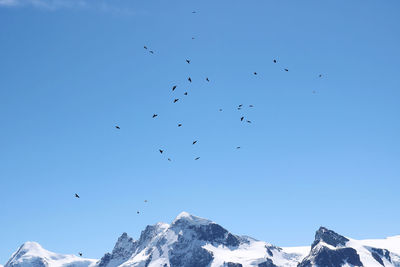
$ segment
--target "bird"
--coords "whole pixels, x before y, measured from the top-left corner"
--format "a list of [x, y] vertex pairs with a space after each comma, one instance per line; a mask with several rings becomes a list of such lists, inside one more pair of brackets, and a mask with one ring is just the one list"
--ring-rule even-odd
[[188, 81], [191, 82], [192, 82], [191, 78], [189, 76]]
[[236, 109], [241, 110], [241, 108], [239, 107]]
[[168, 161], [171, 161], [170, 157], [169, 159], [168, 157]]
[[249, 105], [249, 107], [255, 107], [253, 105]]
[[195, 160], [201, 159], [200, 158], [200, 157], [196, 157]]
[[247, 123], [251, 123], [251, 121], [249, 120], [247, 120]]
[[172, 88], [172, 91], [174, 91], [177, 87], [175, 84]]
[[244, 105], [242, 104], [241, 104], [237, 107], [242, 107]]
[[193, 14], [197, 13], [195, 12], [197, 11], [192, 11]]
[[120, 127], [119, 126], [115, 126], [116, 129], [120, 129]]
[[277, 60], [275, 59], [272, 61], [275, 63], [277, 63]]
[[148, 49], [147, 46], [144, 46], [144, 49]]
[[75, 197], [78, 198], [80, 198], [80, 196], [76, 193], [75, 192]]
[[79, 251], [79, 256], [83, 257], [81, 256], [84, 255], [80, 252]]
[[184, 95], [188, 95], [188, 92], [185, 92]]
[[150, 50], [152, 51], [148, 51], [152, 54], [154, 54], [154, 51]]
[[158, 115], [157, 114], [153, 114], [152, 118], [156, 118]]
[[141, 212], [137, 211], [137, 215], [138, 214]]
[[287, 72], [289, 71], [287, 68], [283, 69]]
[[222, 110], [223, 109], [219, 109], [220, 113]]
[[192, 142], [193, 145], [197, 143], [197, 140], [196, 140]]
[[174, 103], [175, 103], [180, 99], [174, 99]]
[[209, 78], [207, 76], [206, 81], [209, 82]]
[[257, 75], [257, 72], [254, 72], [254, 75]]
[[190, 64], [190, 60], [186, 59], [186, 61], [189, 65]]
[[145, 203], [149, 202], [147, 201], [149, 200], [144, 200]]
[[180, 123], [179, 122], [178, 127], [181, 127], [183, 125]]
[[237, 147], [236, 148], [236, 149], [240, 149], [242, 147], [239, 146]]
[[322, 75], [322, 74], [320, 74], [319, 76], [321, 79]]
[[160, 149], [159, 148], [159, 152], [162, 154], [164, 151]]
[[244, 119], [244, 117], [241, 117], [240, 120], [243, 121]]
[[192, 40], [196, 39], [194, 38], [196, 37], [192, 37]]

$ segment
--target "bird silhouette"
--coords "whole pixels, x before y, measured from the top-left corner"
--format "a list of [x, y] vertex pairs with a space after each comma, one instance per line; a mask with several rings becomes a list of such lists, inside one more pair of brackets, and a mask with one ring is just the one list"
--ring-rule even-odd
[[253, 105], [249, 105], [249, 107], [255, 107]]
[[242, 147], [239, 146], [237, 147], [236, 148], [236, 149], [240, 149]]
[[145, 203], [149, 202], [147, 201], [149, 200], [144, 200]]
[[249, 120], [247, 120], [247, 123], [251, 123], [251, 121]]
[[244, 105], [242, 104], [241, 104], [237, 107], [242, 107]]
[[120, 127], [119, 126], [115, 126], [116, 129], [120, 129]]
[[199, 160], [200, 158], [201, 157], [196, 157], [195, 160]]
[[137, 215], [138, 214], [141, 212], [137, 211]]
[[183, 125], [179, 123], [178, 126], [179, 127], [181, 127]]
[[144, 49], [148, 49], [147, 46], [144, 46]]
[[168, 157], [168, 161], [171, 161], [170, 157], [169, 159]]
[[185, 92], [184, 95], [188, 95], [188, 92]]
[[189, 65], [191, 61], [187, 59], [186, 58], [186, 61]]
[[157, 114], [153, 114], [152, 118], [156, 118], [158, 115]]
[[277, 60], [274, 59], [273, 62], [276, 63], [277, 63]]
[[180, 99], [174, 99], [174, 103], [175, 103]]
[[79, 256], [83, 257], [81, 256], [84, 255], [80, 252], [79, 251]]
[[75, 197], [78, 198], [80, 198], [80, 196], [76, 193], [75, 192]]
[[322, 75], [322, 74], [320, 74], [319, 76], [321, 79]]
[[210, 81], [208, 77], [207, 76], [206, 80], [208, 83]]
[[287, 73], [289, 70], [285, 68], [286, 69], [284, 69]]
[[164, 151], [160, 149], [159, 148], [159, 152], [162, 154]]
[[172, 91], [174, 91], [177, 87], [175, 84], [172, 88]]
[[197, 140], [196, 140], [192, 142], [193, 145], [197, 143]]
[[220, 113], [222, 110], [223, 109], [219, 109]]
[[152, 51], [148, 51], [152, 54], [154, 54], [154, 51], [150, 50]]
[[196, 39], [194, 38], [196, 37], [192, 37], [192, 40]]
[[195, 12], [197, 11], [192, 11], [193, 14], [197, 13]]
[[244, 119], [244, 117], [241, 117], [240, 120], [243, 121]]
[[254, 75], [257, 75], [257, 72], [254, 72]]
[[189, 76], [188, 81], [191, 82], [192, 82], [191, 78]]

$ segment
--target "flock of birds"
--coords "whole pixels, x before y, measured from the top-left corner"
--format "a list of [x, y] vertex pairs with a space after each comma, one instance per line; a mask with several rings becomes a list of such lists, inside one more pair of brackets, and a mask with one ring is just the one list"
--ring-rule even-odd
[[[240, 122], [245, 122], [251, 125], [252, 121], [242, 116], [240, 117]], [[151, 54], [155, 54], [154, 50], [149, 50], [148, 46], [144, 45], [144, 49], [148, 51]], [[245, 106], [242, 104], [237, 105], [237, 110], [241, 110]], [[172, 93], [176, 90], [178, 86], [173, 84], [172, 89]], [[157, 112], [152, 115], [152, 119], [156, 119], [158, 116]], [[160, 154], [164, 154], [165, 150], [160, 148], [158, 151]], [[115, 125], [115, 129], [117, 130], [121, 130], [121, 127], [119, 125]], [[176, 97], [173, 101], [173, 103], [177, 103], [180, 99]], [[187, 59], [185, 60], [187, 64], [191, 64], [191, 59]], [[188, 77], [187, 79], [189, 83], [193, 83], [191, 77]], [[198, 142], [198, 140], [193, 140], [192, 145], [196, 145]], [[277, 59], [273, 59], [272, 61], [274, 64], [278, 63]], [[183, 127], [182, 123], [178, 123], [176, 127]], [[283, 68], [283, 71], [288, 72], [289, 72], [289, 68]], [[76, 192], [75, 194], [75, 198], [79, 199], [80, 197]], [[210, 82], [210, 80], [207, 76], [205, 79], [206, 82]], [[183, 95], [187, 96], [189, 92], [185, 91]], [[251, 105], [248, 105], [249, 108], [254, 108], [254, 105], [249, 104]], [[201, 158], [198, 156], [194, 158], [194, 160], [198, 160]], [[253, 72], [254, 76], [259, 74], [257, 72]], [[173, 160], [171, 158], [167, 158], [168, 162]], [[318, 77], [322, 79], [322, 74], [319, 74]], [[79, 256], [83, 256], [82, 252], [79, 252]], [[237, 145], [236, 149], [240, 149], [242, 147], [238, 146]], [[311, 92], [314, 94], [317, 92], [315, 90]], [[149, 200], [143, 200], [146, 204]], [[197, 13], [196, 11], [192, 11], [193, 14]], [[221, 112], [223, 111], [220, 107], [219, 111]], [[140, 210], [135, 213], [140, 214]], [[196, 39], [192, 36], [192, 40]]]

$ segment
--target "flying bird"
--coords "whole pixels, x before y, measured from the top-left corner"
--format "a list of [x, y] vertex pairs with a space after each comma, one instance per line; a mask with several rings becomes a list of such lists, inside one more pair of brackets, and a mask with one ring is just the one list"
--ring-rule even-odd
[[138, 214], [141, 212], [137, 211], [137, 215]]
[[147, 46], [144, 46], [144, 49], [148, 49]]
[[220, 113], [222, 110], [223, 109], [219, 109]]
[[192, 41], [193, 40], [196, 38], [192, 37]]
[[168, 157], [168, 161], [171, 161], [170, 157], [169, 159]]
[[81, 198], [80, 197], [79, 195], [75, 193], [75, 197], [77, 198]]
[[249, 120], [247, 120], [247, 123], [251, 123], [251, 121]]
[[116, 129], [120, 129], [120, 127], [119, 126], [115, 126]]
[[148, 51], [152, 54], [154, 54], [154, 51], [150, 50], [152, 51]]
[[175, 84], [172, 88], [172, 91], [174, 91], [177, 87]]
[[206, 81], [209, 82], [209, 78], [207, 76]]
[[189, 76], [188, 81], [191, 82], [192, 82], [191, 78]]
[[249, 107], [255, 107], [253, 105], [249, 105]]
[[242, 104], [241, 104], [237, 107], [242, 107], [244, 105]]
[[162, 154], [164, 151], [160, 149], [159, 148], [159, 152]]
[[174, 99], [174, 103], [175, 103], [180, 99]]
[[158, 115], [157, 114], [153, 114], [152, 118], [156, 118]]
[[321, 79], [322, 75], [322, 74], [320, 74], [319, 76]]
[[81, 256], [84, 255], [80, 252], [79, 251], [79, 256], [83, 257]]
[[289, 70], [285, 68], [286, 69], [284, 69], [287, 73]]
[[241, 117], [240, 120], [243, 121], [244, 119], [244, 117]]
[[186, 59], [186, 61], [189, 65], [190, 64], [190, 60]]
[[277, 63], [277, 60], [275, 59], [272, 61], [275, 63]]
[[236, 148], [236, 149], [240, 149], [242, 147], [239, 146], [237, 147]]
[[184, 95], [188, 95], [188, 92], [185, 92]]
[[199, 160], [200, 158], [201, 157], [196, 157], [195, 160]]
[[195, 12], [197, 11], [192, 11], [193, 14], [197, 13]]
[[257, 75], [257, 72], [254, 72], [254, 75]]
[[197, 143], [197, 140], [196, 140], [192, 142], [193, 145]]
[[149, 201], [145, 200], [143, 201], [146, 203]]
[[179, 123], [178, 126], [179, 127], [181, 127], [183, 125]]

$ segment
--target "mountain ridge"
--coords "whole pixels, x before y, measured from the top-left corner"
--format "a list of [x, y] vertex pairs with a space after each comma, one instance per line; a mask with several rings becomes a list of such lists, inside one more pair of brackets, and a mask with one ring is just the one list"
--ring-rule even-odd
[[159, 267], [243, 267], [247, 266], [264, 267], [341, 267], [354, 266], [377, 267], [383, 266], [394, 267], [400, 267], [400, 235], [376, 240], [370, 239], [365, 241], [352, 239], [341, 235], [322, 226], [316, 231], [314, 240], [311, 246], [295, 247], [278, 247], [266, 242], [257, 240], [251, 237], [235, 235], [213, 221], [182, 212], [175, 218], [171, 224], [159, 223], [147, 226], [141, 233], [137, 241], [124, 232], [118, 239], [112, 251], [104, 254], [99, 260], [87, 259], [73, 255], [67, 255], [57, 254], [44, 249], [37, 242], [26, 242], [14, 253], [4, 267]]

